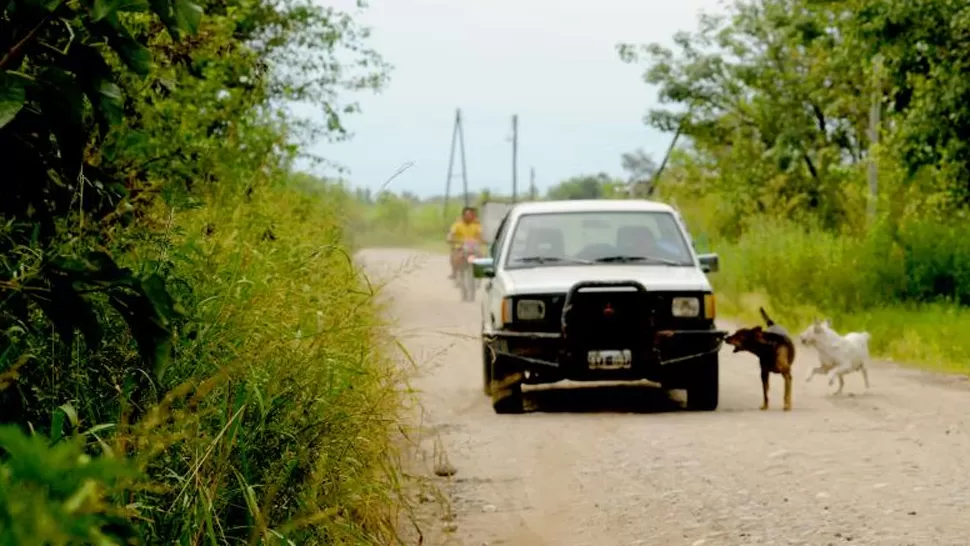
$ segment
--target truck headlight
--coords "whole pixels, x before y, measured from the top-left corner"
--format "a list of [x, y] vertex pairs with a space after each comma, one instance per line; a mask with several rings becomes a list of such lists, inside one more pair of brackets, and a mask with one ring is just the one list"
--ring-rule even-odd
[[518, 320], [523, 320], [527, 321], [544, 319], [546, 310], [544, 301], [540, 300], [525, 299], [517, 301], [515, 318]]
[[672, 299], [672, 304], [671, 311], [673, 316], [682, 318], [687, 317], [696, 317], [700, 315], [700, 300], [695, 297], [676, 297]]

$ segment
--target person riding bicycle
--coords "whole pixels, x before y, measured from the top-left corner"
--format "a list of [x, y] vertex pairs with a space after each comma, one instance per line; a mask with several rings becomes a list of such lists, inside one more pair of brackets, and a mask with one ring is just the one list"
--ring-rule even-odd
[[480, 244], [484, 244], [481, 226], [477, 218], [477, 212], [475, 208], [468, 206], [463, 209], [460, 218], [453, 223], [449, 230], [447, 237], [447, 241], [451, 247], [451, 273], [448, 278], [455, 279], [461, 258], [461, 248], [465, 243], [474, 242]]

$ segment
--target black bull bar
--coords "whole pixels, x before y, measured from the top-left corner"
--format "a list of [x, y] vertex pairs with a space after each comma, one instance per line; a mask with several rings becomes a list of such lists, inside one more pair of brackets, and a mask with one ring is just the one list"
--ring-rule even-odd
[[[716, 329], [704, 330], [655, 329], [655, 309], [651, 308], [645, 320], [645, 334], [652, 331], [652, 339], [643, 340], [642, 346], [649, 346], [652, 350], [655, 365], [663, 366], [694, 359], [718, 352], [728, 332]], [[569, 336], [569, 323], [574, 299], [579, 292], [586, 289], [615, 288], [633, 289], [640, 297], [649, 293], [641, 282], [630, 280], [622, 281], [585, 281], [574, 284], [566, 296], [562, 310], [560, 332], [520, 332], [503, 330], [488, 336], [495, 339], [550, 340], [562, 340], [561, 352], [570, 353], [571, 340]], [[699, 352], [665, 359], [661, 348], [664, 340], [675, 338], [682, 339], [696, 337], [700, 345], [710, 343], [709, 347]], [[494, 355], [538, 366], [558, 369], [562, 367], [560, 362], [519, 355], [492, 347]]]

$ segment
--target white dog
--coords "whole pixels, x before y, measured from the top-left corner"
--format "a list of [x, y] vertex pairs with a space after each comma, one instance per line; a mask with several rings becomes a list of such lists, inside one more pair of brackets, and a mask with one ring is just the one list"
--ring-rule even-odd
[[831, 322], [827, 319], [823, 321], [815, 320], [799, 337], [802, 344], [815, 347], [818, 352], [819, 360], [819, 366], [812, 369], [806, 381], [810, 380], [816, 374], [828, 374], [830, 387], [838, 378], [839, 386], [835, 394], [840, 394], [844, 386], [843, 375], [855, 371], [861, 372], [867, 389], [869, 388], [869, 381], [866, 367], [870, 361], [869, 348], [870, 334], [866, 332], [853, 332], [841, 337], [831, 326]]

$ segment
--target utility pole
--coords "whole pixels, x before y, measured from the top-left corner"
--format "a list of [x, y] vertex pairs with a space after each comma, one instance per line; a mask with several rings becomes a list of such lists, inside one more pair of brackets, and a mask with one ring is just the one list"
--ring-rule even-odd
[[469, 197], [467, 175], [462, 119], [460, 107], [456, 111], [452, 135], [448, 169], [446, 183], [443, 208], [443, 213], [445, 224], [449, 224], [448, 209], [451, 185], [454, 176], [454, 163], [456, 148], [457, 144], [460, 155], [462, 180], [464, 197], [463, 198], [464, 206], [469, 206]]
[[458, 136], [460, 151], [462, 174], [462, 178], [464, 199], [463, 202], [465, 207], [470, 206], [470, 199], [467, 174], [465, 147], [462, 120], [459, 108], [457, 118]]
[[512, 201], [514, 204], [517, 200], [517, 158], [518, 136], [518, 116], [513, 114], [512, 121]]
[[867, 209], [868, 220], [872, 223], [875, 219], [877, 213], [878, 197], [878, 158], [879, 128], [881, 120], [881, 101], [882, 97], [881, 78], [882, 58], [877, 55], [873, 62], [873, 89], [871, 99], [868, 134], [869, 138], [868, 159], [868, 175], [869, 197]]
[[[681, 119], [674, 135], [659, 166], [654, 174], [646, 191], [646, 197], [649, 198], [654, 194], [660, 176], [665, 168], [672, 153], [675, 148], [676, 144], [682, 133], [686, 122], [692, 112], [692, 107]], [[634, 192], [636, 189], [636, 184], [634, 184]], [[634, 199], [638, 196], [633, 195]]]
[[537, 189], [535, 183], [535, 168], [530, 166], [530, 200], [535, 201], [537, 197]]

